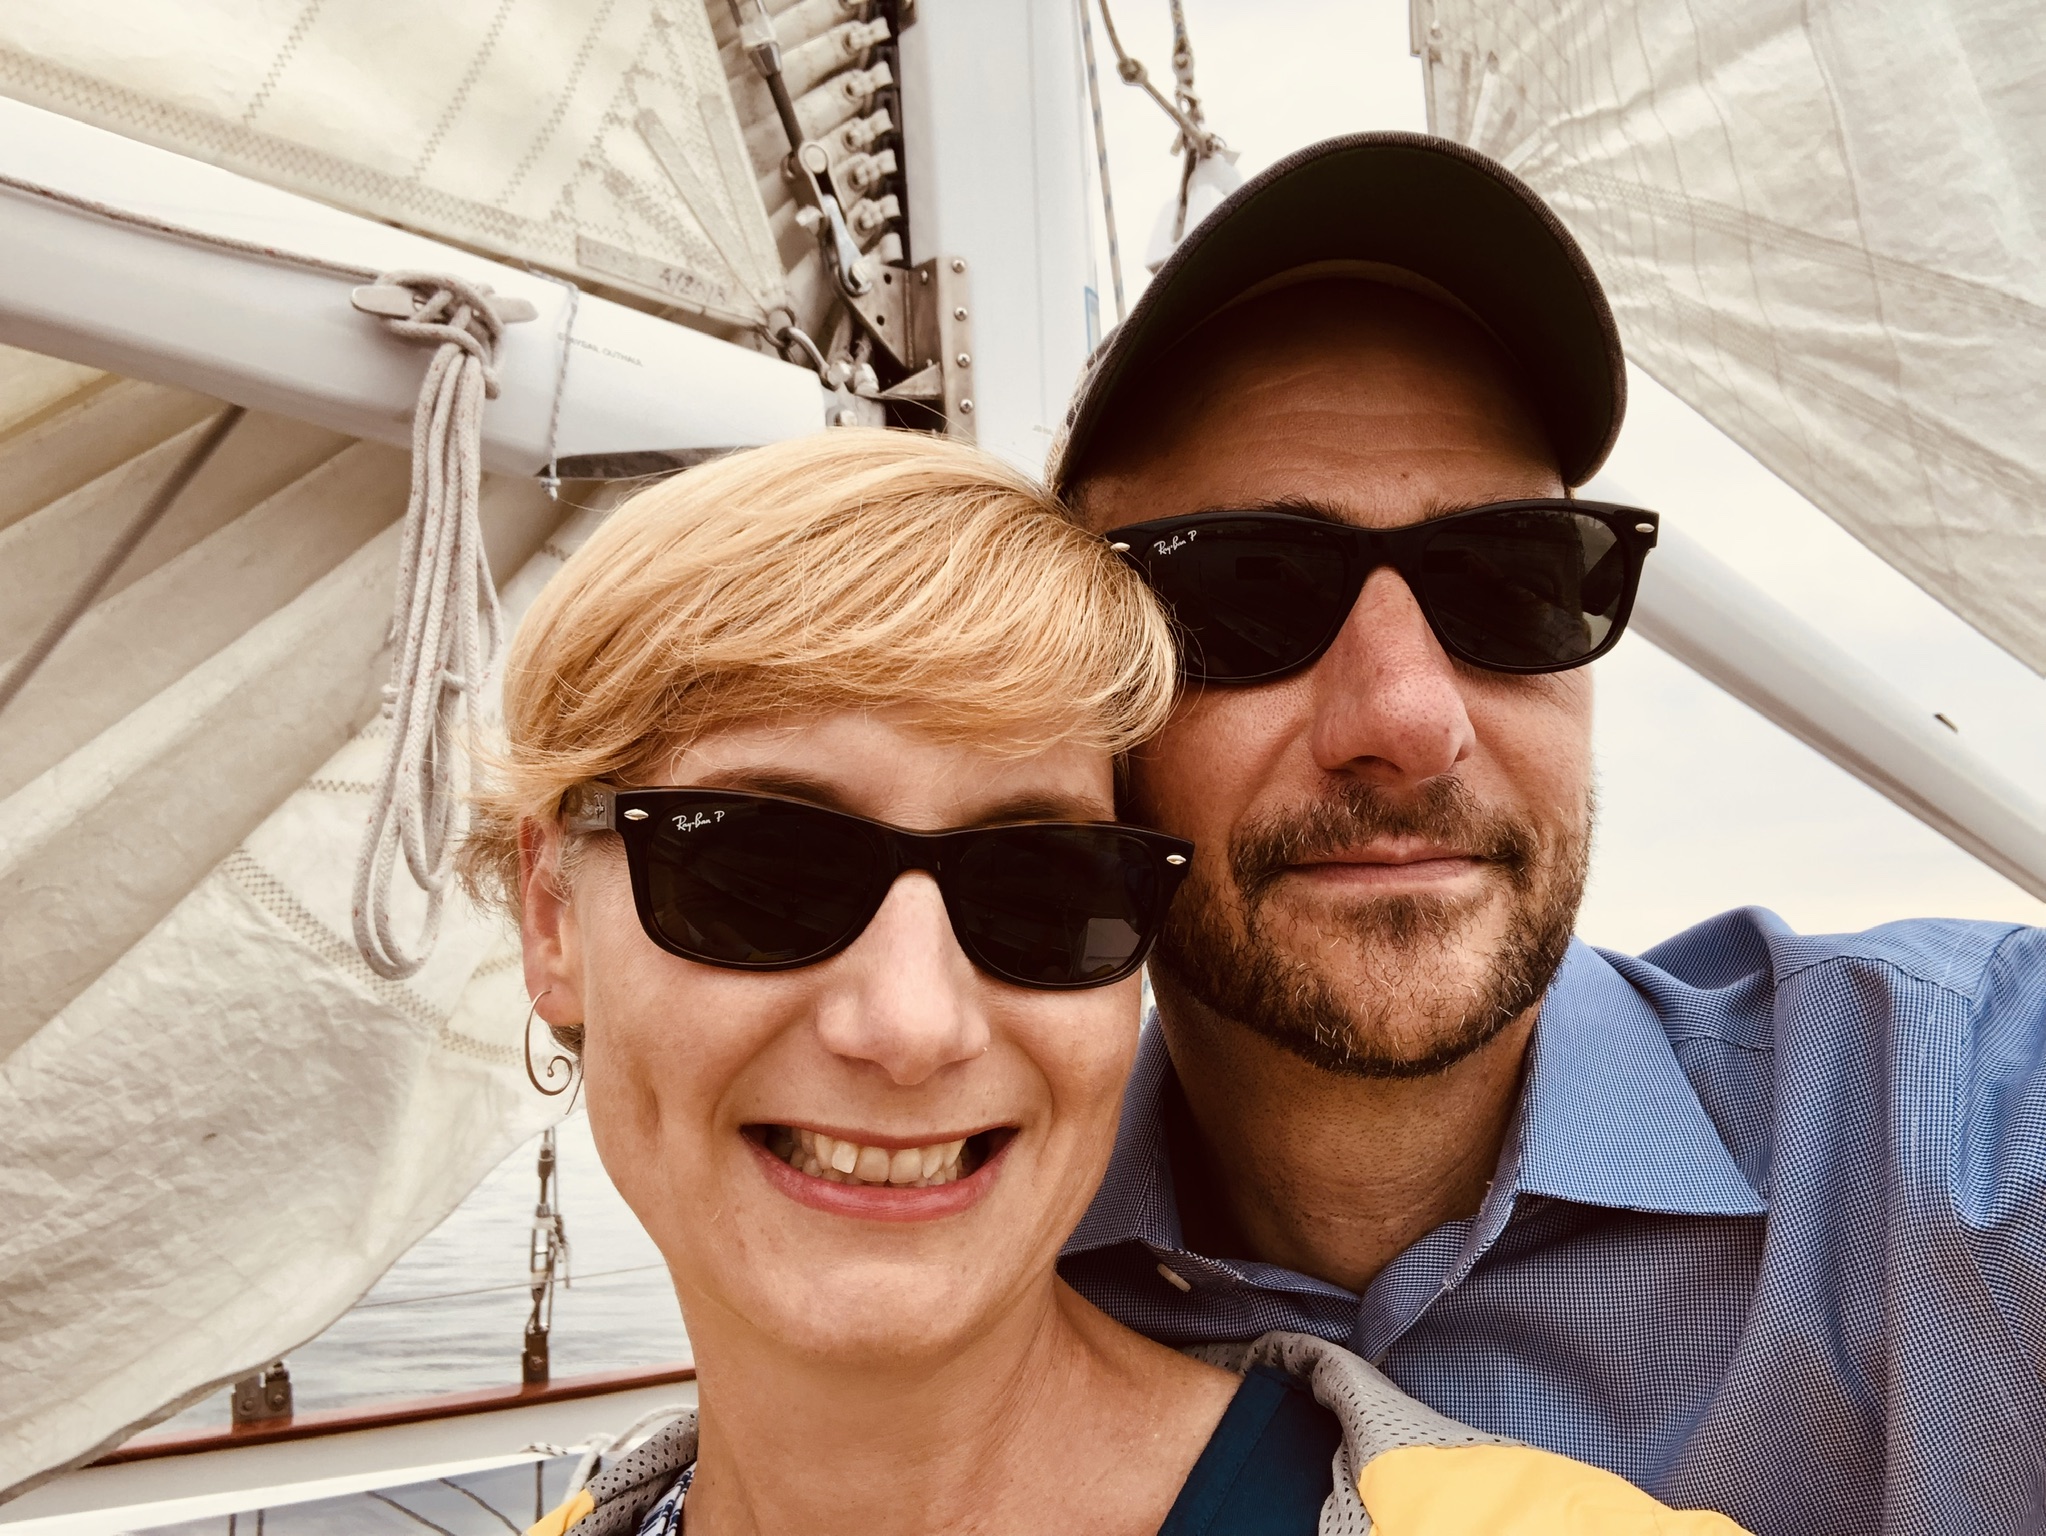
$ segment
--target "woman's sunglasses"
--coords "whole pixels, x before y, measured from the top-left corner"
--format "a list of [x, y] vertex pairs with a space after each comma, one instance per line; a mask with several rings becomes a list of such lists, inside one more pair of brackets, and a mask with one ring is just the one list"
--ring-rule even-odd
[[1313, 664], [1329, 649], [1373, 570], [1389, 565], [1403, 577], [1440, 643], [1450, 656], [1484, 670], [1523, 674], [1562, 671], [1594, 661], [1616, 644], [1630, 616], [1644, 559], [1656, 542], [1659, 515], [1630, 507], [1586, 501], [1544, 499], [1503, 502], [1392, 529], [1365, 528], [1306, 515], [1274, 511], [1212, 512], [1124, 526], [1109, 533], [1113, 548], [1135, 566], [1168, 606], [1180, 630], [1183, 672], [1191, 682], [1253, 683], [1283, 676]]
[[565, 820], [571, 832], [616, 831], [623, 838], [638, 915], [649, 939], [669, 953], [708, 964], [742, 970], [786, 970], [821, 962], [848, 947], [872, 920], [899, 874], [918, 869], [935, 876], [957, 941], [974, 965], [1004, 981], [1039, 990], [1105, 986], [1133, 975], [1147, 955], [1185, 871], [1194, 845], [1152, 830], [1112, 823], [1029, 822], [919, 833], [776, 795], [682, 788], [620, 789], [599, 785], [584, 791], [584, 804]]

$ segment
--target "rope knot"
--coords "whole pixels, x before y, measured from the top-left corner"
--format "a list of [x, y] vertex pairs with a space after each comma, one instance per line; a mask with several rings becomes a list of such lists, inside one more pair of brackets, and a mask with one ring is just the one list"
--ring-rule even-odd
[[[455, 349], [478, 365], [486, 397], [495, 398], [499, 392], [498, 353], [506, 324], [535, 317], [535, 307], [521, 297], [496, 295], [487, 284], [473, 283], [454, 274], [399, 270], [383, 274], [375, 284], [355, 289], [351, 297], [355, 308], [380, 317], [389, 333], [404, 340]], [[444, 351], [435, 360], [452, 356]]]

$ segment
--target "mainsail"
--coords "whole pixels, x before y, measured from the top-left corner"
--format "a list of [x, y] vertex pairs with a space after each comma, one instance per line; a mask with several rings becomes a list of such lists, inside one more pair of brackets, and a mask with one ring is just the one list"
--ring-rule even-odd
[[1503, 0], [1411, 0], [1413, 50], [1423, 59], [1431, 127], [1501, 159], [1559, 209], [1604, 278], [1632, 358], [1922, 588], [2037, 670], [2046, 668], [2046, 372], [2046, 135], [2041, 133], [2038, 82], [2046, 71], [2046, 29], [2020, 0], [1901, 0], [1821, 7], [1769, 0], [1706, 8], [1673, 0], [1563, 0], [1533, 8]]
[[787, 288], [705, 12], [694, 0], [613, 0], [595, 7], [468, 0], [418, 7], [221, 0], [167, 7], [124, 0], [81, 0], [54, 7], [10, 7], [0, 18], [0, 93], [410, 229], [737, 326], [758, 324]]
[[[377, 716], [407, 465], [401, 452], [275, 418], [250, 417], [14, 703], [0, 761], [0, 919], [14, 1004], [0, 1033], [0, 1113], [10, 1129], [0, 1172], [0, 1335], [11, 1391], [0, 1424], [0, 1480], [11, 1482], [92, 1449], [142, 1418], [322, 1327], [551, 1110], [526, 1091], [516, 1046], [524, 1002], [515, 952], [499, 925], [465, 909], [453, 915], [425, 972], [401, 985], [373, 976], [349, 942], [348, 876], [386, 726]], [[13, 652], [144, 483], [221, 409], [202, 397], [7, 352], [0, 478], [16, 490], [0, 540], [6, 651]], [[484, 511], [508, 609], [527, 601], [592, 519], [560, 508], [532, 480], [492, 479]]]
[[[456, 903], [423, 970], [400, 982], [373, 973], [351, 939], [350, 877], [388, 727], [380, 716], [409, 471], [404, 452], [324, 424], [252, 410], [9, 705], [0, 732], [0, 947], [11, 1007], [0, 1027], [0, 1343], [10, 1391], [0, 1410], [0, 1493], [20, 1489], [320, 1332], [515, 1145], [561, 1110], [527, 1086], [517, 942], [497, 921]], [[259, 246], [332, 261], [324, 242], [427, 237], [451, 271], [489, 256], [545, 320], [515, 340], [485, 457], [546, 466], [559, 427], [565, 474], [598, 477], [681, 460], [667, 450], [738, 446], [824, 425], [819, 381], [770, 359], [794, 325], [839, 363], [840, 409], [882, 412], [853, 393], [852, 325], [781, 174], [787, 130], [724, 5], [687, 0], [456, 0], [450, 4], [81, 1], [0, 14], [0, 96], [75, 120], [1, 156], [14, 233], [0, 220], [0, 336], [80, 337], [80, 356], [149, 358], [150, 305], [129, 306], [102, 338], [90, 291], [103, 270], [162, 287], [154, 253], [203, 264], [238, 307], [212, 312], [224, 350], [196, 361], [190, 304], [155, 376], [0, 347], [0, 676], [60, 610], [152, 489], [220, 417], [228, 383], [265, 342], [263, 305], [289, 265], [265, 267]], [[888, 16], [807, 0], [777, 11], [781, 75], [803, 132], [822, 137], [857, 249], [879, 265], [902, 256]], [[587, 477], [556, 501], [536, 479], [500, 474], [483, 481], [481, 531], [509, 620], [594, 525], [613, 492]], [[424, 354], [388, 351], [341, 281], [300, 275], [348, 366], [273, 346], [246, 406], [296, 368], [315, 401], [324, 374], [369, 381], [416, 381]], [[125, 140], [263, 182], [270, 201], [189, 176], [155, 199]], [[650, 434], [569, 465], [566, 439], [628, 398]], [[51, 316], [64, 238], [96, 256], [77, 314]], [[108, 171], [81, 196], [51, 178]], [[100, 155], [80, 122], [121, 137]]]

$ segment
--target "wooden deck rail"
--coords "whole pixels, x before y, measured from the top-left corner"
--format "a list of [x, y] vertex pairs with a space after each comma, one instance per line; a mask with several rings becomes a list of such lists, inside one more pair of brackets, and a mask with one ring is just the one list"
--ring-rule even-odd
[[640, 1388], [693, 1381], [696, 1374], [692, 1365], [678, 1363], [661, 1367], [593, 1374], [537, 1386], [513, 1385], [338, 1409], [301, 1412], [290, 1419], [217, 1430], [139, 1435], [89, 1464], [99, 1466], [291, 1441], [610, 1394]]

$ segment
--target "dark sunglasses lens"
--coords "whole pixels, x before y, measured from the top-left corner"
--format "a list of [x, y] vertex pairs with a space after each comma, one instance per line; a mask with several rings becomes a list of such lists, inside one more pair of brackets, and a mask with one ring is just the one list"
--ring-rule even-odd
[[1448, 522], [1425, 546], [1417, 595], [1448, 644], [1478, 664], [1514, 669], [1557, 668], [1585, 659], [1605, 643], [1619, 619], [1629, 572], [1627, 552], [1611, 528], [1594, 516], [1558, 509], [1507, 510]]
[[968, 838], [950, 873], [948, 898], [961, 941], [975, 961], [1000, 977], [1026, 985], [1066, 987], [1105, 983], [1130, 972], [1162, 916], [1167, 890], [1150, 849], [1139, 839], [1112, 828], [1022, 827], [993, 828]]
[[660, 939], [692, 956], [717, 963], [744, 965], [790, 964], [816, 956], [836, 946], [871, 918], [878, 887], [886, 889], [886, 865], [874, 838], [859, 825], [806, 806], [705, 797], [700, 803], [683, 798], [665, 802], [657, 812], [645, 848], [649, 912]]
[[1253, 679], [1291, 670], [1312, 659], [1341, 625], [1352, 597], [1341, 541], [1310, 527], [1283, 527], [1248, 519], [1241, 522], [1215, 521], [1150, 540], [1136, 550], [1151, 585], [1169, 607], [1181, 629], [1185, 670], [1190, 677], [1212, 681]]

